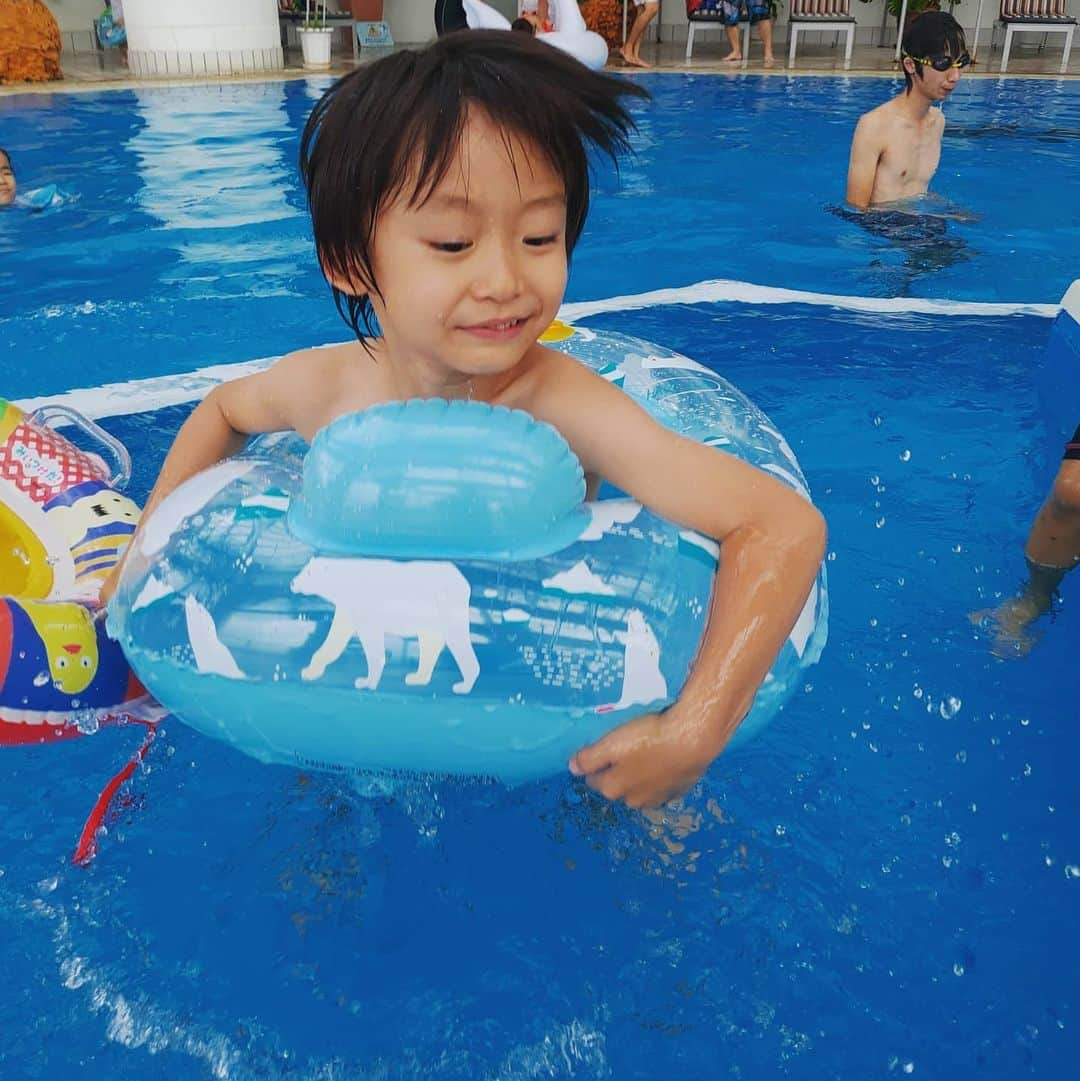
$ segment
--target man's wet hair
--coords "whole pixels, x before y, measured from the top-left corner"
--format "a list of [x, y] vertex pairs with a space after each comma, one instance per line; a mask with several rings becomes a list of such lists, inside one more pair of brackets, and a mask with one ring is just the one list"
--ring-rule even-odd
[[[589, 147], [616, 161], [628, 149], [635, 124], [623, 100], [650, 97], [643, 88], [622, 78], [592, 71], [564, 52], [519, 32], [469, 30], [448, 34], [423, 50], [406, 50], [357, 69], [336, 82], [315, 106], [303, 131], [299, 166], [306, 186], [316, 248], [324, 273], [358, 280], [381, 299], [373, 268], [373, 239], [379, 213], [401, 196], [414, 208], [427, 201], [453, 164], [471, 111], [485, 115], [502, 133], [509, 153], [514, 138], [541, 152], [564, 184], [567, 204], [566, 247], [568, 258], [584, 227], [589, 204]], [[334, 286], [335, 304], [362, 342], [377, 335], [370, 298], [343, 294]]]
[[[956, 59], [967, 50], [964, 30], [951, 14], [938, 11], [925, 11], [910, 22], [902, 41], [902, 52], [913, 59], [918, 78], [923, 79], [923, 66], [917, 58], [928, 58], [940, 55], [948, 55]], [[914, 85], [912, 75], [903, 67], [906, 87], [905, 93], [909, 93]]]

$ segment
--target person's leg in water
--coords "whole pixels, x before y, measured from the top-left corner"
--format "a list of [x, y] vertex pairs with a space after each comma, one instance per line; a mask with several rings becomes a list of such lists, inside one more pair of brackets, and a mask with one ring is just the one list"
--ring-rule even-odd
[[620, 54], [627, 64], [640, 67], [651, 67], [652, 65], [641, 59], [639, 53], [640, 47], [646, 28], [659, 11], [659, 0], [647, 0], [637, 6], [635, 20], [625, 42], [620, 50]]
[[1025, 655], [1037, 641], [1037, 636], [1029, 630], [1031, 624], [1050, 611], [1059, 586], [1065, 575], [1080, 562], [1080, 427], [1072, 439], [1066, 448], [1066, 456], [1056, 476], [1052, 490], [1034, 520], [1025, 549], [1029, 577], [1019, 594], [1006, 600], [996, 608], [973, 613], [971, 619], [977, 625], [990, 624], [995, 633], [994, 653], [1005, 658]]

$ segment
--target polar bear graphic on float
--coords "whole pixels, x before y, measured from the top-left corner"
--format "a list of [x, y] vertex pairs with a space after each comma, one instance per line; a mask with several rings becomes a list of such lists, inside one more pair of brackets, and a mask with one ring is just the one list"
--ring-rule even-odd
[[443, 648], [448, 648], [463, 678], [451, 687], [456, 695], [470, 692], [481, 669], [472, 645], [469, 622], [470, 584], [453, 563], [420, 560], [404, 562], [380, 559], [317, 557], [312, 558], [291, 583], [291, 592], [322, 597], [335, 607], [328, 635], [301, 673], [303, 681], [319, 680], [328, 666], [341, 656], [353, 634], [359, 639], [369, 672], [354, 682], [357, 689], [377, 689], [385, 666], [386, 634], [419, 639], [419, 661], [417, 671], [404, 677], [409, 686], [428, 686]]
[[640, 610], [634, 609], [627, 613], [627, 626], [624, 642], [624, 674], [622, 690], [619, 701], [606, 709], [622, 710], [637, 705], [645, 705], [668, 698], [667, 682], [660, 668], [660, 644], [655, 634]]

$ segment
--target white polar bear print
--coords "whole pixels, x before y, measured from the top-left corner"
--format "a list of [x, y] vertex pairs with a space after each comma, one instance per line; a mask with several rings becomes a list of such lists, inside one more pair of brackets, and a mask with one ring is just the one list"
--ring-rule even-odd
[[355, 681], [357, 689], [377, 689], [385, 665], [386, 633], [419, 639], [419, 661], [417, 671], [405, 677], [406, 685], [427, 686], [444, 646], [449, 649], [463, 677], [451, 687], [456, 695], [470, 692], [481, 669], [472, 645], [469, 623], [470, 585], [455, 565], [447, 562], [313, 557], [291, 583], [291, 592], [322, 597], [336, 607], [328, 635], [301, 673], [303, 681], [318, 680], [344, 650], [353, 634], [359, 639], [368, 667], [368, 675]]
[[644, 705], [667, 698], [668, 692], [666, 680], [660, 668], [660, 644], [655, 634], [640, 610], [634, 609], [627, 612], [627, 627], [624, 639], [624, 667], [622, 691], [618, 702], [597, 708], [597, 712], [606, 712], [625, 709], [635, 705]]

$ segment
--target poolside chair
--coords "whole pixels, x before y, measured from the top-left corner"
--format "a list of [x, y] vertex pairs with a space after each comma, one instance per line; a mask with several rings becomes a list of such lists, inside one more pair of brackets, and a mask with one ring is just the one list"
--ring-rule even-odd
[[[1006, 32], [1000, 69], [1000, 73], [1006, 73], [1014, 34], [1025, 33], [1065, 33], [1065, 39], [1062, 59], [1059, 72], [1065, 74], [1067, 67], [1077, 20], [1066, 12], [1066, 0], [1001, 0], [998, 24], [1003, 25]], [[993, 48], [993, 34], [990, 47]]]
[[[696, 26], [700, 26], [704, 29], [714, 27], [723, 28], [723, 12], [719, 0], [686, 0], [686, 12], [688, 23], [688, 31], [685, 61], [691, 61]], [[740, 20], [743, 24], [743, 37], [741, 49], [744, 67], [748, 62], [750, 43], [750, 24], [744, 9], [740, 14]]]
[[850, 0], [791, 0], [789, 20], [789, 38], [788, 69], [794, 66], [799, 31], [807, 32], [829, 30], [846, 34], [843, 68], [847, 71], [850, 67], [857, 20], [850, 13]]

